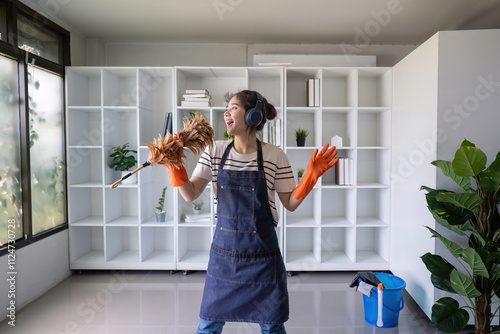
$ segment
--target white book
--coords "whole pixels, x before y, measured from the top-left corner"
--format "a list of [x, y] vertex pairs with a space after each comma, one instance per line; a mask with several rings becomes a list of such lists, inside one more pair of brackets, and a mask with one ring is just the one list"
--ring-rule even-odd
[[309, 107], [313, 107], [314, 105], [314, 83], [314, 79], [308, 79], [307, 82], [307, 106]]
[[181, 106], [186, 107], [209, 107], [211, 106], [210, 102], [206, 101], [181, 101]]
[[209, 91], [205, 89], [186, 89], [185, 93], [188, 94], [204, 94], [209, 95]]
[[314, 79], [314, 105], [315, 107], [319, 107], [320, 105], [320, 79]]

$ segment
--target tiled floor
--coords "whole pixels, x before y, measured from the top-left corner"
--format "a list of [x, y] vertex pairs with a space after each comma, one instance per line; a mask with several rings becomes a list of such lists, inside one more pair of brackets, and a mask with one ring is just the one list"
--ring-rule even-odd
[[[205, 276], [205, 272], [194, 272], [184, 276], [182, 272], [152, 272], [85, 272], [73, 275], [27, 306], [16, 313], [16, 327], [9, 326], [6, 321], [0, 323], [0, 333], [5, 334], [175, 334], [195, 333]], [[286, 324], [287, 334], [324, 334], [329, 333], [348, 334], [369, 333], [394, 334], [441, 333], [428, 326], [428, 320], [405, 291], [405, 308], [399, 313], [399, 323], [397, 327], [386, 329], [374, 327], [364, 321], [362, 294], [348, 287], [356, 273], [350, 272], [305, 272], [296, 274], [288, 278], [288, 285], [290, 296], [290, 319]], [[243, 334], [260, 333], [258, 325], [243, 323], [227, 323], [222, 333]]]

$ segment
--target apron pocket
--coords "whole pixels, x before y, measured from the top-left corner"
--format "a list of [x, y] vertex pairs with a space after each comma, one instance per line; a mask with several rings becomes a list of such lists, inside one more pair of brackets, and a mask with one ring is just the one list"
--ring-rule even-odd
[[211, 265], [208, 266], [207, 274], [215, 278], [229, 283], [240, 284], [276, 284], [277, 268], [278, 255], [274, 255], [269, 257], [255, 258], [242, 258], [223, 255], [213, 251], [211, 253]]
[[221, 185], [219, 191], [218, 197], [220, 198], [219, 203], [224, 203], [221, 208], [221, 216], [225, 218], [243, 220], [250, 220], [254, 219], [254, 208], [255, 188], [253, 187], [238, 186], [232, 185]]
[[226, 228], [219, 228], [216, 233], [213, 242], [215, 246], [223, 250], [238, 253], [247, 253], [245, 254], [267, 252], [278, 247], [277, 243], [271, 248], [265, 243], [256, 231], [243, 231], [233, 230]]

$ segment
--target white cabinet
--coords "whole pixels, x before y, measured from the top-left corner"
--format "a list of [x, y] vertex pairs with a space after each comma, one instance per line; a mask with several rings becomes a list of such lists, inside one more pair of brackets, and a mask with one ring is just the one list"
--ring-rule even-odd
[[[299, 168], [306, 168], [314, 149], [330, 143], [333, 136], [340, 136], [343, 140], [343, 147], [337, 147], [339, 157], [352, 158], [352, 164], [349, 168], [350, 185], [337, 185], [334, 167], [323, 175], [312, 192], [295, 212], [284, 212], [284, 247], [285, 263], [288, 270], [378, 270], [389, 269], [390, 193], [390, 147], [392, 74], [390, 68], [285, 68], [285, 149], [295, 174]], [[319, 79], [316, 95], [320, 99], [309, 108], [306, 85], [309, 79]], [[294, 131], [300, 127], [310, 132], [304, 147], [297, 147]]]
[[[265, 133], [286, 151], [295, 173], [297, 168], [305, 168], [314, 148], [320, 148], [336, 135], [343, 137], [343, 147], [338, 147], [339, 156], [352, 158], [352, 185], [336, 185], [334, 169], [328, 171], [319, 181], [316, 187], [295, 212], [287, 212], [279, 205], [280, 219], [277, 230], [287, 270], [350, 270], [389, 269], [390, 201], [390, 146], [392, 73], [386, 68], [189, 67], [133, 68], [129, 67], [68, 67], [66, 79], [70, 250], [71, 269], [143, 269], [206, 270], [210, 246], [215, 227], [212, 185], [207, 187], [201, 197], [203, 211], [211, 213], [210, 218], [194, 222], [185, 219], [193, 209], [169, 183], [165, 168], [161, 166], [147, 167], [138, 172], [138, 183], [120, 185], [113, 190], [109, 186], [122, 176], [109, 167], [111, 148], [129, 142], [132, 149], [137, 150], [138, 164], [146, 162], [149, 149], [144, 145], [158, 135], [162, 128], [166, 112], [173, 112], [173, 133], [183, 129], [183, 117], [189, 117], [194, 112], [203, 112], [212, 126], [217, 140], [224, 140], [224, 94], [245, 89], [258, 90], [275, 106], [278, 114], [275, 132]], [[211, 105], [204, 107], [185, 107], [181, 102], [186, 89], [206, 89], [211, 95]], [[320, 100], [317, 107], [307, 107], [306, 80], [319, 78]], [[164, 186], [168, 186], [165, 203], [166, 222], [157, 223], [154, 216], [156, 203]], [[296, 147], [294, 131], [298, 126], [310, 132], [304, 147]], [[198, 158], [187, 151], [186, 168], [191, 175]]]

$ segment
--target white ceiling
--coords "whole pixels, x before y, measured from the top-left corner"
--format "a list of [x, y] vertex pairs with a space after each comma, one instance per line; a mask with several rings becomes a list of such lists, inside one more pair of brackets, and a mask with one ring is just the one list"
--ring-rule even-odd
[[99, 38], [107, 42], [124, 42], [241, 43], [250, 44], [259, 43], [294, 44], [420, 44], [438, 31], [445, 30], [480, 29], [500, 28], [500, 1], [496, 0], [140, 0], [24, 0], [23, 2], [67, 28], [89, 38]]

